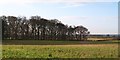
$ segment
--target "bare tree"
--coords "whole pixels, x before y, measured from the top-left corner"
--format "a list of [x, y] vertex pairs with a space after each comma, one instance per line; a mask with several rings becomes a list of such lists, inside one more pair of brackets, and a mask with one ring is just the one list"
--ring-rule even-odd
[[0, 19], [2, 20], [3, 24], [3, 33], [4, 39], [20, 39], [25, 40], [23, 39], [28, 40], [30, 39], [35, 40], [87, 40], [87, 35], [90, 33], [87, 28], [86, 28], [82, 26], [73, 26], [75, 27], [65, 25], [60, 21], [56, 19], [52, 19], [50, 20], [42, 18], [39, 16], [31, 16], [31, 18], [30, 19], [26, 19], [26, 17], [19, 17], [11, 16], [5, 17], [7, 16], [1, 16]]

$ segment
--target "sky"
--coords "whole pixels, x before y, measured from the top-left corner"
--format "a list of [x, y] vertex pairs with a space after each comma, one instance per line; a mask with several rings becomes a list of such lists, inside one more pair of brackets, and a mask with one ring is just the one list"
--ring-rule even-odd
[[43, 17], [41, 18], [52, 19], [57, 19], [59, 20], [66, 25], [71, 26], [69, 25], [75, 26], [73, 25], [77, 26], [81, 25], [86, 27], [87, 28], [88, 28], [92, 35], [93, 34], [113, 34], [118, 33], [118, 1], [120, 0], [104, 0], [106, 1], [102, 0], [0, 0], [0, 16], [4, 15], [9, 16], [26, 16], [28, 18], [31, 16], [35, 16], [37, 15]]

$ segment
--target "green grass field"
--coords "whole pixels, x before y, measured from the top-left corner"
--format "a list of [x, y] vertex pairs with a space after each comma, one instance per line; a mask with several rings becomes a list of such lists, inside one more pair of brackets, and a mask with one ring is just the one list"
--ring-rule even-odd
[[2, 54], [3, 54], [2, 58], [118, 58], [118, 44], [117, 42], [119, 41], [44, 41], [34, 40], [36, 41], [30, 40], [31, 41], [25, 40], [24, 41], [18, 40], [14, 40], [10, 41], [6, 40], [7, 41], [3, 41], [2, 52], [3, 50]]

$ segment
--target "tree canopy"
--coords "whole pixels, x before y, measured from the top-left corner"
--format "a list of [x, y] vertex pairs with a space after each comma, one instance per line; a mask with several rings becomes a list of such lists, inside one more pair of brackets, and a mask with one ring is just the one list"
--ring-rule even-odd
[[2, 20], [2, 30], [3, 40], [9, 39], [9, 40], [13, 39], [22, 40], [87, 40], [87, 37], [89, 33], [90, 33], [86, 27], [82, 26], [69, 26], [64, 24], [60, 21], [57, 19], [48, 19], [50, 20], [43, 18], [42, 18], [39, 16], [31, 16], [31, 18], [27, 19], [26, 17], [22, 17], [8, 16], [0, 16], [0, 20]]

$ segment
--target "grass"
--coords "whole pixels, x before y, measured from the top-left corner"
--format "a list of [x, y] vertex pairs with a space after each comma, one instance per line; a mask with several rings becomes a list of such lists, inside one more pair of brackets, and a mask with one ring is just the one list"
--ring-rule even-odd
[[120, 41], [119, 40], [115, 40], [103, 41], [65, 41], [61, 40], [57, 41], [53, 40], [3, 40], [2, 43], [4, 45], [73, 45], [86, 44], [115, 44], [120, 43]]
[[[88, 41], [81, 42], [83, 41], [78, 42], [80, 41], [41, 41], [35, 40], [37, 41], [30, 40], [32, 41], [24, 40], [23, 42], [19, 40], [12, 40], [12, 42], [8, 41], [4, 41], [3, 44], [2, 48], [3, 46], [2, 52], [3, 50], [3, 54], [2, 58], [117, 58], [118, 56], [118, 45], [119, 44], [115, 43], [119, 41], [90, 41], [86, 42]], [[27, 43], [26, 44], [26, 45], [23, 44]], [[18, 45], [15, 45], [16, 44]]]
[[2, 57], [2, 45], [0, 43], [0, 60]]

